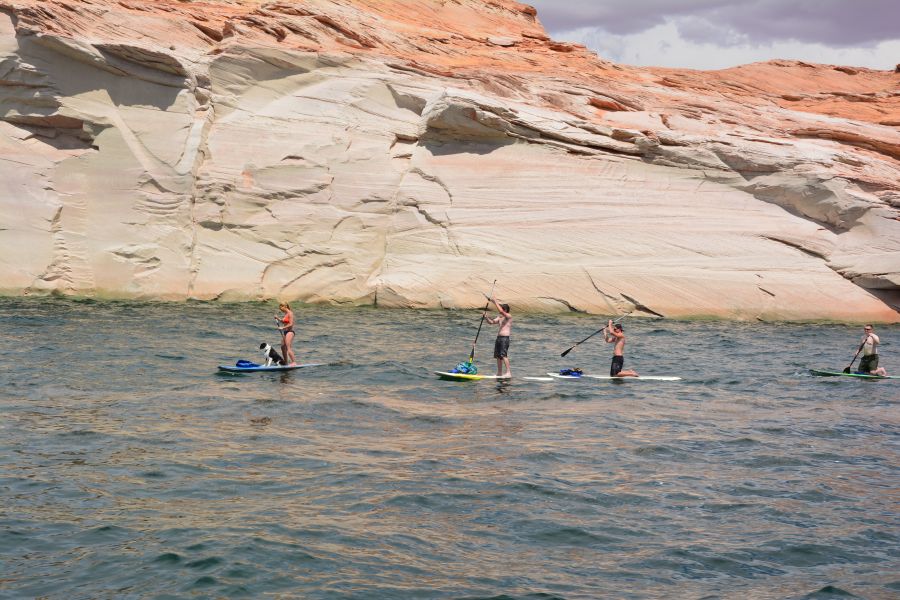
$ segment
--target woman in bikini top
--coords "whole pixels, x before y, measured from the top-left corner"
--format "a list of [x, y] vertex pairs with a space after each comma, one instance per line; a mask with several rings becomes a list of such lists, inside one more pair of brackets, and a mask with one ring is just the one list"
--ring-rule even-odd
[[279, 303], [279, 309], [284, 315], [280, 317], [276, 315], [276, 319], [280, 325], [278, 328], [283, 334], [282, 352], [284, 357], [290, 366], [296, 364], [296, 359], [292, 347], [292, 343], [295, 336], [294, 329], [294, 316], [289, 304], [286, 302]]

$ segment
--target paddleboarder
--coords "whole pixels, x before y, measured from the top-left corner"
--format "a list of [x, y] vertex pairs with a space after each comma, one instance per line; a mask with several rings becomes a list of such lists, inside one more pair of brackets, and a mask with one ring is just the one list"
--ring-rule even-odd
[[868, 324], [864, 326], [864, 336], [861, 342], [862, 357], [859, 364], [857, 373], [879, 376], [887, 376], [885, 368], [878, 366], [879, 360], [879, 356], [877, 352], [877, 348], [880, 343], [880, 337], [874, 333], [873, 325]]
[[512, 319], [509, 304], [503, 303], [499, 303], [497, 299], [491, 296], [486, 296], [490, 302], [494, 304], [499, 313], [497, 317], [489, 317], [486, 319], [489, 324], [500, 325], [494, 347], [494, 358], [497, 359], [497, 377], [511, 377], [510, 363], [508, 353], [510, 343], [510, 339]]
[[292, 343], [295, 336], [294, 329], [294, 316], [289, 304], [287, 302], [283, 302], [278, 305], [283, 316], [276, 315], [275, 318], [278, 323], [278, 328], [282, 334], [282, 355], [290, 366], [296, 365], [296, 359], [292, 347]]
[[624, 361], [624, 348], [626, 340], [623, 325], [616, 323], [615, 326], [610, 318], [604, 335], [606, 343], [614, 343], [614, 355], [611, 362], [610, 377], [639, 377], [636, 371], [623, 369]]

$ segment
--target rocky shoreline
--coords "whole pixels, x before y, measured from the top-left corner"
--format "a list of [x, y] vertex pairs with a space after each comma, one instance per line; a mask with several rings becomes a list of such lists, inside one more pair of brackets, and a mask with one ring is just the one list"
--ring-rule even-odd
[[276, 298], [315, 303], [426, 308], [470, 308], [482, 305], [482, 291], [498, 278], [498, 296], [526, 311], [739, 319], [897, 322], [900, 317], [900, 73], [780, 60], [713, 72], [631, 68], [604, 61], [583, 48], [548, 39], [532, 9], [514, 2], [464, 0], [451, 8], [436, 2], [305, 2], [301, 8], [289, 3], [72, 0], [0, 0], [0, 211], [0, 292], [7, 295], [58, 294], [130, 299], [243, 301]]

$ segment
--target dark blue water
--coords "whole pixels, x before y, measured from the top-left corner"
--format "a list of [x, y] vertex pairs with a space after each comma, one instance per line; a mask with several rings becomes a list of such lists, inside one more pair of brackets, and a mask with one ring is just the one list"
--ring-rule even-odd
[[[0, 300], [0, 598], [568, 598], [897, 598], [900, 594], [900, 552], [898, 452], [900, 382], [812, 378], [807, 367], [844, 368], [856, 349], [861, 327], [626, 320], [629, 366], [647, 374], [681, 374], [684, 382], [441, 382], [430, 373], [464, 360], [479, 320], [476, 313], [299, 308], [298, 359], [328, 366], [282, 374], [216, 375], [216, 364], [256, 358], [257, 344], [280, 339], [271, 326], [274, 306], [253, 305], [100, 303], [51, 300]], [[609, 346], [593, 339], [562, 360], [558, 353], [603, 325], [598, 318], [529, 316], [517, 317], [511, 353], [515, 376], [534, 375], [574, 366], [601, 373], [608, 369]], [[883, 365], [900, 374], [900, 327], [881, 327]], [[486, 329], [479, 344], [481, 370], [489, 371], [493, 329]]]

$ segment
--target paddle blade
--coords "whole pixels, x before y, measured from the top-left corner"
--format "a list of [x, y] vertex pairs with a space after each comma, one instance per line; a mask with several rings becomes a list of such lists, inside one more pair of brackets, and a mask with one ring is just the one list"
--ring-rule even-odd
[[843, 369], [843, 373], [845, 373], [849, 374], [850, 372], [850, 367], [848, 366]]
[[563, 352], [562, 352], [560, 356], [563, 357], [564, 357], [571, 352], [574, 348], [574, 345]]

